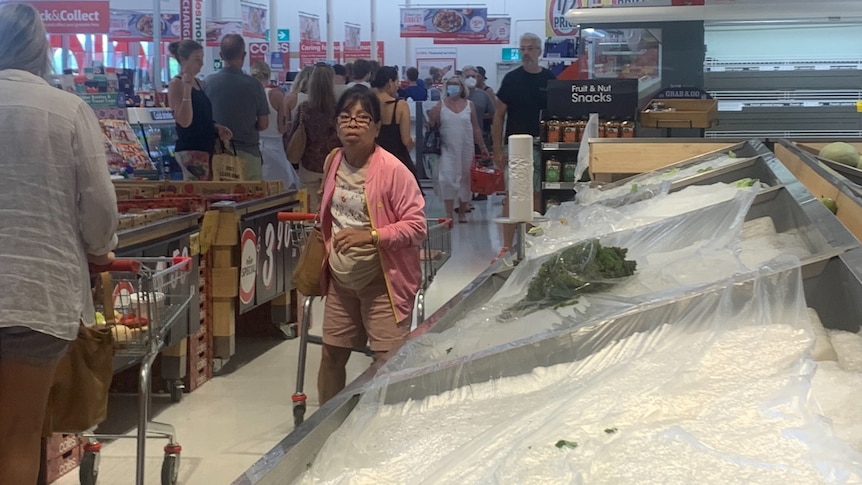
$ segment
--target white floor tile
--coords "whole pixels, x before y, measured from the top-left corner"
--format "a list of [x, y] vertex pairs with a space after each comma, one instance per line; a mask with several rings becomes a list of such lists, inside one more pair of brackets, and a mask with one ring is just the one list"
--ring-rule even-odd
[[[175, 426], [179, 443], [183, 446], [179, 483], [190, 485], [230, 484], [293, 429], [291, 396], [295, 390], [299, 340], [253, 339], [239, 338], [237, 346], [243, 365], [235, 365], [194, 392], [186, 395], [181, 403], [171, 405], [165, 396], [156, 396], [154, 400], [156, 419]], [[502, 211], [498, 197], [488, 201], [474, 202], [475, 210], [468, 215], [469, 223], [454, 223], [452, 231], [453, 254], [426, 292], [426, 316], [429, 316], [489, 266], [501, 246], [501, 230], [492, 220]], [[135, 440], [127, 439], [108, 443], [102, 450], [99, 483], [107, 485], [134, 484], [135, 464]], [[108, 426], [114, 431], [133, 433], [137, 408], [134, 396], [112, 396]], [[309, 400], [308, 417], [317, 407], [316, 375], [320, 360], [320, 347], [310, 345], [305, 376], [305, 390]], [[163, 440], [149, 440], [147, 447], [147, 484], [160, 484]], [[354, 353], [348, 366], [348, 381], [355, 379], [369, 366], [371, 358]], [[433, 218], [443, 215], [442, 204], [429, 195], [426, 212]], [[323, 305], [317, 300], [313, 312], [315, 320], [313, 334], [320, 332]], [[76, 471], [57, 481], [59, 485], [78, 484]]]

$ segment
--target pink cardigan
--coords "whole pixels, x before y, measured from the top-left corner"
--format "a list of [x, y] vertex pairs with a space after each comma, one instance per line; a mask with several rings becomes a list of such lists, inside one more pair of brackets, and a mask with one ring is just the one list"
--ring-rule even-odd
[[[404, 164], [393, 155], [378, 146], [371, 156], [366, 174], [365, 193], [372, 227], [378, 231], [378, 249], [390, 298], [398, 323], [412, 313], [415, 297], [421, 285], [420, 253], [419, 248], [426, 237], [427, 227], [424, 209], [425, 202], [414, 176]], [[328, 261], [332, 235], [332, 218], [330, 208], [335, 186], [334, 180], [343, 158], [342, 151], [338, 150], [322, 183], [324, 188], [321, 203], [321, 225], [326, 251], [321, 279], [322, 291], [326, 294], [330, 278]]]

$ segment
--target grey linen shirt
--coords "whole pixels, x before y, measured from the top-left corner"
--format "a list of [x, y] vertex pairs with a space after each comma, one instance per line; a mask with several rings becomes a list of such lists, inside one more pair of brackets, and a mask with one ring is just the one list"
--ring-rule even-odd
[[268, 116], [270, 112], [266, 93], [261, 83], [252, 77], [235, 68], [225, 68], [219, 72], [211, 75], [206, 78], [204, 89], [212, 104], [214, 121], [229, 128], [233, 134], [233, 143], [236, 149], [255, 155], [260, 156], [259, 143], [260, 133], [256, 127], [258, 116]]

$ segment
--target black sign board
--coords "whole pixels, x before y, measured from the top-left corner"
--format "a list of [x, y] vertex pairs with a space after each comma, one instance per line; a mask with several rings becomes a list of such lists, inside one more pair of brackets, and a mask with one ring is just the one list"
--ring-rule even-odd
[[604, 118], [617, 117], [621, 119], [636, 119], [639, 95], [638, 90], [638, 80], [634, 79], [612, 80], [579, 80], [567, 81], [557, 80], [548, 82], [548, 109], [545, 116], [564, 118], [570, 117], [579, 119], [592, 113], [598, 113]]
[[285, 244], [287, 225], [279, 222], [276, 212], [251, 217], [241, 221], [241, 235], [240, 248], [241, 260], [240, 271], [239, 312], [244, 313], [274, 298], [284, 292], [286, 274], [284, 262], [286, 248]]
[[713, 99], [711, 95], [701, 88], [678, 85], [672, 85], [657, 93], [654, 97], [654, 99], [705, 99], [703, 100]]

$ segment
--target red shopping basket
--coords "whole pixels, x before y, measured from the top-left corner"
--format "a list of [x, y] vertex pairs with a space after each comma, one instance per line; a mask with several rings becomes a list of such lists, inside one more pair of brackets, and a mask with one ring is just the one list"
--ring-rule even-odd
[[504, 192], [506, 189], [503, 171], [495, 166], [492, 161], [489, 165], [487, 157], [477, 156], [474, 158], [470, 173], [470, 182], [471, 192], [486, 195], [492, 195], [499, 192]]

